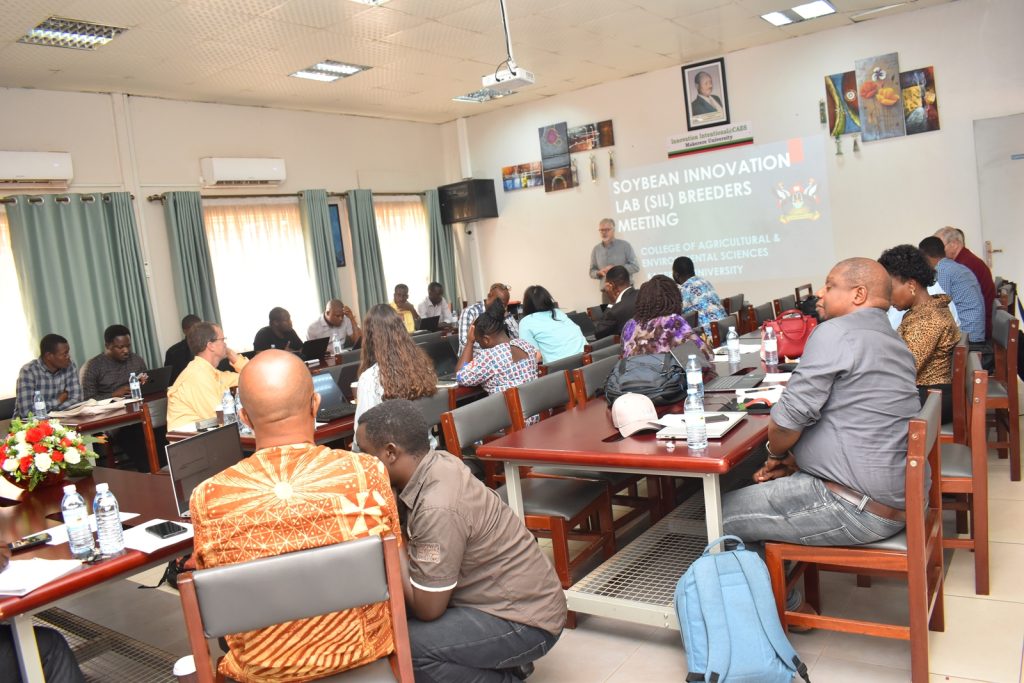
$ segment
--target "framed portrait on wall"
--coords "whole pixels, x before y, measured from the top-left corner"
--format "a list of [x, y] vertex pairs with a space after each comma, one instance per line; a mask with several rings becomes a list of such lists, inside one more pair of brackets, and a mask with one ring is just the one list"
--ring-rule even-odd
[[687, 129], [693, 130], [730, 123], [729, 106], [724, 61], [724, 57], [710, 60], [681, 67], [686, 107]]

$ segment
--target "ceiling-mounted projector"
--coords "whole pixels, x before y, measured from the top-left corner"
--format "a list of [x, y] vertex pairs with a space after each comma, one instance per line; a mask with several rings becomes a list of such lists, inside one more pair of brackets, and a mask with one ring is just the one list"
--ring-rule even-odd
[[517, 66], [514, 61], [510, 60], [507, 65], [493, 73], [485, 74], [482, 78], [482, 86], [485, 88], [490, 88], [498, 90], [514, 90], [535, 84], [535, 77], [533, 73]]

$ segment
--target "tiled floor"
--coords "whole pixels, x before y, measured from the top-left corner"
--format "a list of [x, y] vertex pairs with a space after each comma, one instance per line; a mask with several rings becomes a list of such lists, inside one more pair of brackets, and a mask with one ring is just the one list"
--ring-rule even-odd
[[[967, 551], [954, 551], [945, 582], [946, 631], [929, 635], [931, 682], [961, 682], [1021, 683], [1024, 626], [1024, 482], [1010, 483], [1007, 460], [990, 459], [991, 567], [991, 595], [982, 597], [974, 594], [973, 558]], [[687, 663], [678, 632], [581, 615], [577, 630], [566, 630], [550, 654], [538, 662], [529, 683], [656, 683], [685, 680]], [[177, 594], [163, 590], [137, 590], [138, 583], [120, 581], [58, 604], [62, 608], [115, 629], [176, 655], [189, 654]], [[910, 681], [909, 647], [905, 642], [819, 631], [791, 635], [791, 641], [808, 666], [814, 683], [892, 683]], [[876, 579], [872, 588], [856, 588], [853, 577], [823, 574], [825, 612], [854, 616], [882, 616], [906, 624], [906, 590], [896, 582]], [[161, 572], [157, 569], [141, 580], [153, 585]]]

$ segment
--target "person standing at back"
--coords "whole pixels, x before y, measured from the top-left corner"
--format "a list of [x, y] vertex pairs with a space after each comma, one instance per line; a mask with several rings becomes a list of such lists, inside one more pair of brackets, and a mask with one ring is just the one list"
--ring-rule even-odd
[[[605, 218], [600, 221], [598, 230], [601, 240], [592, 250], [590, 264], [589, 275], [592, 279], [601, 280], [605, 279], [609, 271], [616, 266], [621, 266], [625, 268], [629, 277], [638, 272], [640, 268], [632, 246], [624, 240], [615, 238], [615, 224], [613, 219]], [[602, 287], [603, 304], [611, 304], [614, 300], [609, 295], [606, 289]]]

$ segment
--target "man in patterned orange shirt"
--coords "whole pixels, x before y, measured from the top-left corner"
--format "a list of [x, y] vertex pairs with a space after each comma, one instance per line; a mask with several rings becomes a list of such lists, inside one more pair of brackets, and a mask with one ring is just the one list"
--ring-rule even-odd
[[[241, 371], [239, 386], [245, 403], [240, 417], [254, 429], [257, 451], [250, 457], [199, 485], [192, 494], [190, 509], [195, 531], [195, 560], [199, 569], [241, 562], [336, 543], [370, 535], [392, 533], [401, 540], [397, 509], [385, 468], [375, 457], [314, 445], [314, 418], [320, 403], [307, 369], [295, 355], [277, 349], [261, 353]], [[388, 603], [382, 603], [227, 636], [230, 650], [220, 665], [220, 673], [244, 683], [271, 683], [314, 680], [382, 658], [393, 650]]]

